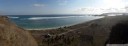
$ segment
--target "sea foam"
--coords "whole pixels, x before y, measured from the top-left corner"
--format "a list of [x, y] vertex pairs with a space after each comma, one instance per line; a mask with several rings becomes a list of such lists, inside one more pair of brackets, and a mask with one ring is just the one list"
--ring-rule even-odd
[[[32, 17], [27, 19], [30, 20], [37, 20], [48, 19], [52, 19], [63, 18], [75, 17], [77, 16], [69, 16], [67, 17]], [[80, 17], [81, 17], [81, 16], [80, 15]]]
[[20, 17], [8, 17], [11, 18], [13, 18], [16, 19]]

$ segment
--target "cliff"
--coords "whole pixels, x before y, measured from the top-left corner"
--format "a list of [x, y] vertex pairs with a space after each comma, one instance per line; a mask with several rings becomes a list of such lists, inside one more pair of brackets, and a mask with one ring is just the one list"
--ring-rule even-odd
[[36, 42], [29, 32], [24, 30], [25, 29], [20, 28], [13, 23], [9, 21], [8, 17], [4, 16], [0, 16], [0, 46], [38, 46]]

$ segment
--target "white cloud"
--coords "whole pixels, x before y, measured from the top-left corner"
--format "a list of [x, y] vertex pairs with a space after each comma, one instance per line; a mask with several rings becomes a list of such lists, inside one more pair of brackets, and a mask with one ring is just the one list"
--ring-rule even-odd
[[128, 11], [128, 8], [97, 8], [88, 7], [84, 8], [80, 8], [74, 11], [77, 13], [82, 14], [99, 14], [112, 12], [118, 12], [123, 13], [127, 11]]
[[38, 7], [44, 7], [46, 5], [42, 4], [33, 4], [33, 6]]
[[76, 13], [83, 14], [101, 14], [104, 10], [105, 9], [97, 8], [85, 7], [87, 8], [80, 8], [75, 11]]

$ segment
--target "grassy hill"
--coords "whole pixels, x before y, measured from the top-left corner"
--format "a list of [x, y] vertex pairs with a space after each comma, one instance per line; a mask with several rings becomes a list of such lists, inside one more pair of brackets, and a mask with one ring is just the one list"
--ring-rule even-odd
[[37, 43], [33, 37], [29, 32], [24, 30], [25, 29], [20, 28], [13, 23], [9, 21], [8, 17], [4, 16], [0, 16], [0, 46], [38, 46]]

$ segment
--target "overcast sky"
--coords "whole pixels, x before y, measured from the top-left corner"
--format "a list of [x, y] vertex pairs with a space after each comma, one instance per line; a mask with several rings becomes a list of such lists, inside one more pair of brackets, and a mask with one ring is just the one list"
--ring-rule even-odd
[[0, 0], [0, 14], [13, 15], [31, 15], [46, 14], [100, 14], [106, 12], [126, 12], [127, 7], [125, 6], [128, 6], [128, 0]]

